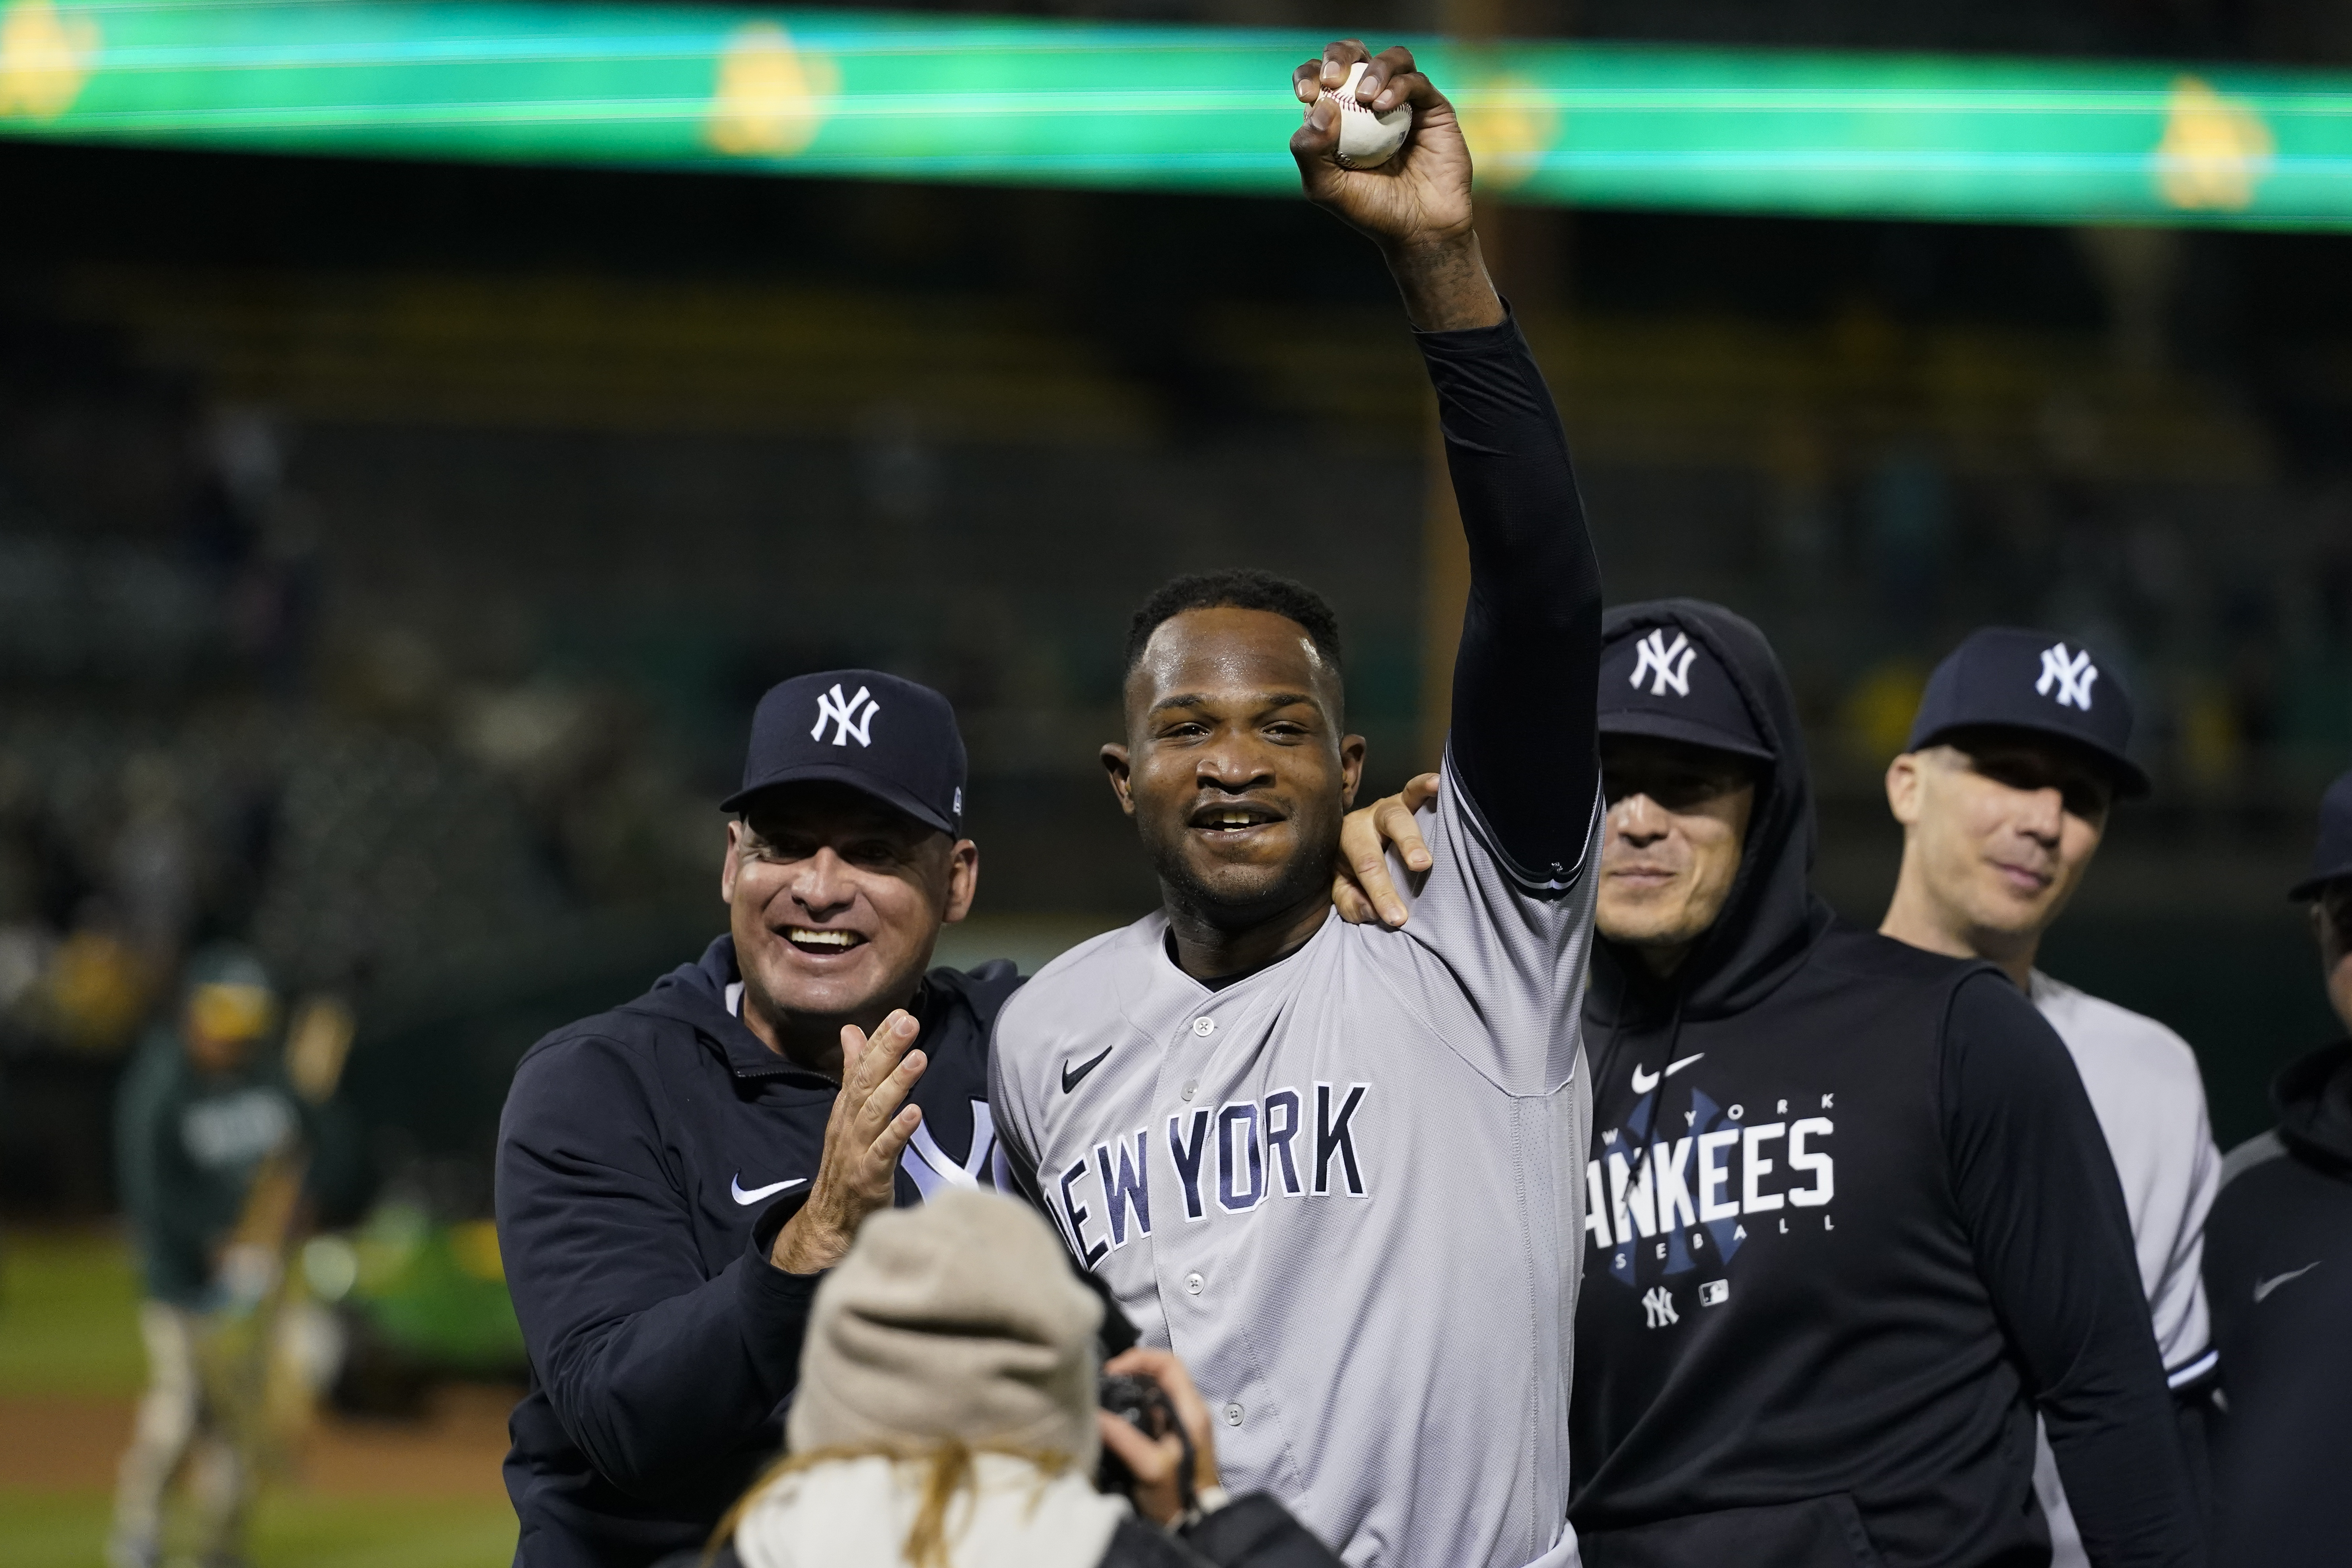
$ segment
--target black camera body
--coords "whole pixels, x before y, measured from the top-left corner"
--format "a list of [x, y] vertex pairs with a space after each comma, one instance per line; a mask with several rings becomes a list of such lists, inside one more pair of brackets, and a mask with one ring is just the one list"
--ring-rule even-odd
[[[1167, 1393], [1152, 1379], [1129, 1374], [1105, 1374], [1099, 1379], [1097, 1401], [1101, 1408], [1132, 1425], [1149, 1437], [1156, 1439], [1174, 1434], [1183, 1444], [1184, 1455], [1181, 1483], [1188, 1505], [1191, 1500], [1194, 1458], [1192, 1442], [1181, 1426]], [[1095, 1483], [1097, 1490], [1132, 1497], [1135, 1478], [1125, 1462], [1107, 1447], [1101, 1451]]]

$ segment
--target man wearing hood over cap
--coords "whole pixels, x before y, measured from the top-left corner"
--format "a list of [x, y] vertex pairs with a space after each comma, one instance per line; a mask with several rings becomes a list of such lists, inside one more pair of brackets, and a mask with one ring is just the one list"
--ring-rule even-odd
[[2033, 1491], [2034, 1413], [2044, 1415], [2092, 1563], [2102, 1568], [2200, 1561], [2187, 1482], [2114, 1169], [2066, 1049], [2000, 970], [1914, 949], [1839, 921], [1809, 887], [1816, 832], [1794, 701], [1770, 646], [1750, 623], [1714, 605], [1675, 599], [1613, 609], [1604, 623], [1598, 721], [1607, 810], [1585, 1030], [1595, 1102], [1586, 1188], [1587, 1271], [1576, 1318], [1571, 1512], [1586, 1568], [1958, 1568], [2047, 1563], [2051, 1546]]
[[[2225, 1568], [2324, 1568], [2352, 1556], [2340, 1489], [2352, 1447], [2352, 1038], [2305, 1055], [2281, 1072], [2271, 1089], [2278, 1125], [2230, 1152], [2208, 1226], [2205, 1273], [2221, 1357], [2221, 1397], [2215, 1447], [2216, 1561]], [[2352, 772], [2326, 791], [2312, 870], [2290, 896], [2307, 902], [2329, 1002], [2346, 1028], [2352, 1031]]]

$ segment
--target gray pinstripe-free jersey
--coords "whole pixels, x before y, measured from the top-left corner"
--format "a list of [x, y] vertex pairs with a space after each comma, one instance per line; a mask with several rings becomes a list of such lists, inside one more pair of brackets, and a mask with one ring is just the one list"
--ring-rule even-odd
[[[1213, 992], [1175, 967], [1160, 913], [1092, 941], [1051, 963], [1007, 1004], [994, 1035], [992, 1103], [999, 1133], [1076, 1254], [1105, 1280], [1148, 1343], [1171, 1348], [1186, 1363], [1215, 1416], [1218, 1458], [1230, 1490], [1271, 1490], [1351, 1563], [1406, 1568], [1503, 1568], [1570, 1563], [1568, 1404], [1590, 1113], [1579, 1030], [1593, 904], [1591, 877], [1533, 893], [1513, 879], [1448, 775], [1420, 823], [1435, 864], [1420, 879], [1391, 862], [1412, 914], [1402, 931], [1346, 925], [1334, 915], [1291, 957]], [[1588, 833], [1585, 865], [1596, 863], [1598, 813]]]

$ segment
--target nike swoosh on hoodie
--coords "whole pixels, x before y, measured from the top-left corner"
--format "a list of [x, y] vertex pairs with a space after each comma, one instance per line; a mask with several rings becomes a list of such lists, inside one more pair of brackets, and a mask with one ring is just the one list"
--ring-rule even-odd
[[730, 1182], [730, 1194], [737, 1205], [748, 1205], [804, 1184], [808, 1178], [792, 1178], [748, 1190], [742, 1187], [739, 1173]]

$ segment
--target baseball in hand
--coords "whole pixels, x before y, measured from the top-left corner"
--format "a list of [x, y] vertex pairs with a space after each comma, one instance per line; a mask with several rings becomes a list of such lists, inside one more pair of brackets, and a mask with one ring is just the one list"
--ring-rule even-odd
[[1392, 157], [1403, 142], [1412, 126], [1412, 110], [1405, 103], [1378, 113], [1356, 99], [1355, 89], [1367, 68], [1366, 62], [1359, 61], [1351, 65], [1345, 83], [1336, 91], [1323, 94], [1336, 102], [1340, 110], [1339, 142], [1334, 156], [1342, 168], [1358, 169], [1374, 167]]

